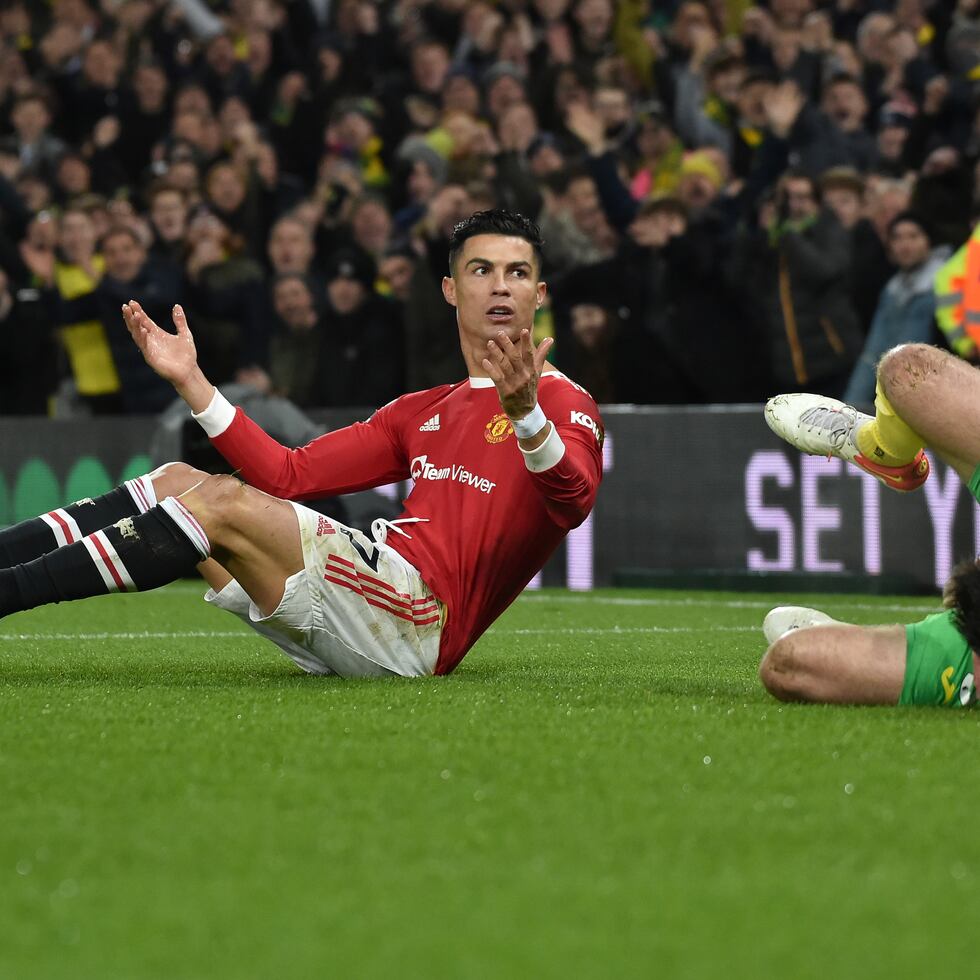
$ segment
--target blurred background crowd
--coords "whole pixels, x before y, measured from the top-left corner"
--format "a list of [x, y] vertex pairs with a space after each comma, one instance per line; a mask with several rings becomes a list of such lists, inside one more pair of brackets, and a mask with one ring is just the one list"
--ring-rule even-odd
[[812, 390], [865, 402], [873, 399], [875, 358], [902, 339], [945, 343], [971, 360], [968, 242], [980, 193], [980, 0], [662, 0], [0, 0], [0, 412], [10, 414], [156, 413], [172, 401], [172, 391], [147, 370], [120, 320], [120, 303], [135, 297], [163, 325], [174, 302], [184, 305], [208, 377], [286, 396], [300, 406], [377, 406], [403, 392], [463, 378], [453, 311], [440, 294], [451, 228], [471, 212], [500, 205], [532, 216], [542, 228], [549, 297], [535, 324], [536, 336], [555, 335], [554, 362], [603, 402], [666, 404], [755, 401], [779, 390]]

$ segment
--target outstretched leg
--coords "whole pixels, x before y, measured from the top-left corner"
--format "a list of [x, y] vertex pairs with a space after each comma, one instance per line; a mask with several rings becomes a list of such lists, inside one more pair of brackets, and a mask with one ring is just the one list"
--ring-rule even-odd
[[767, 690], [780, 700], [863, 705], [897, 705], [901, 699], [906, 667], [906, 629], [901, 626], [870, 627], [841, 624], [830, 624], [789, 631], [771, 644], [760, 665], [760, 677]]
[[[906, 626], [858, 626], [835, 623], [808, 626], [826, 615], [800, 607], [779, 607], [767, 615], [764, 627], [770, 645], [760, 665], [760, 677], [765, 687], [780, 700], [830, 703], [964, 707], [976, 703], [976, 679], [980, 664], [962, 630], [964, 614], [972, 622], [977, 596], [976, 565], [964, 564], [955, 575], [944, 599], [947, 609]], [[778, 635], [778, 624], [790, 624], [788, 631]]]
[[924, 344], [908, 344], [892, 349], [879, 361], [875, 416], [869, 416], [837, 400], [808, 393], [778, 395], [766, 402], [765, 417], [772, 431], [802, 451], [814, 455], [834, 456], [856, 464], [893, 489], [904, 491], [917, 489], [928, 478], [929, 466], [921, 447], [930, 446], [969, 485], [980, 461], [980, 372], [949, 352]]
[[158, 490], [186, 489], [177, 497], [169, 495], [143, 513], [124, 518], [45, 555], [0, 571], [0, 615], [48, 603], [119, 591], [147, 591], [189, 574], [213, 554], [221, 568], [205, 562], [202, 568], [211, 585], [221, 587], [234, 575], [262, 613], [272, 613], [281, 599], [287, 577], [303, 568], [303, 557], [295, 511], [290, 504], [248, 487], [232, 476], [206, 476], [188, 467], [162, 475]]
[[[178, 496], [204, 481], [210, 474], [178, 461], [163, 464], [149, 473], [129, 481], [96, 498], [86, 498], [0, 530], [0, 569], [13, 567], [48, 554], [128, 517], [134, 517], [145, 512], [168, 496]], [[233, 576], [210, 557], [198, 565], [196, 569], [215, 591], [220, 591]]]
[[165, 463], [152, 472], [128, 481], [96, 498], [86, 498], [0, 530], [0, 568], [5, 568], [34, 559], [76, 541], [119, 520], [144, 513], [167, 496], [178, 496], [209, 475], [182, 462]]

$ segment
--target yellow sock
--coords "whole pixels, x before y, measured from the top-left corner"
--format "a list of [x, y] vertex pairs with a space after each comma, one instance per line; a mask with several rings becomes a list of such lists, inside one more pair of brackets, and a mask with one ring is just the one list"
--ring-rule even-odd
[[924, 444], [924, 440], [905, 423], [895, 412], [878, 384], [876, 388], [875, 408], [876, 412], [875, 419], [861, 427], [856, 433], [856, 445], [862, 455], [875, 462], [888, 466], [901, 466], [912, 461]]

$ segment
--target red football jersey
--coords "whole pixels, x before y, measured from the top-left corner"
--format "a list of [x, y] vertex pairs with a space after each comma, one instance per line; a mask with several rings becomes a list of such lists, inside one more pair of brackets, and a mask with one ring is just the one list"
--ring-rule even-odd
[[418, 569], [429, 588], [447, 607], [436, 674], [449, 673], [488, 627], [520, 593], [570, 530], [580, 524], [591, 511], [602, 473], [602, 425], [596, 405], [587, 392], [557, 371], [540, 377], [538, 402], [566, 446], [560, 461], [543, 472], [530, 473], [491, 379], [476, 379], [405, 395], [376, 411], [368, 421], [325, 434], [300, 449], [289, 449], [274, 441], [238, 408], [231, 425], [211, 442], [251, 485], [281, 498], [301, 501], [361, 490], [413, 478], [414, 484], [401, 516], [428, 520], [403, 526], [411, 538], [389, 533], [386, 543]]

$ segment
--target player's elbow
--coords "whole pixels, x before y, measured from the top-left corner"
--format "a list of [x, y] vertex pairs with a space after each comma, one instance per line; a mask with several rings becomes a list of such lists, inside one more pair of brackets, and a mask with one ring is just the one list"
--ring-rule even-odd
[[586, 506], [581, 506], [573, 503], [565, 504], [554, 504], [548, 508], [552, 519], [561, 529], [567, 532], [579, 527], [591, 513], [592, 507], [591, 502]]

